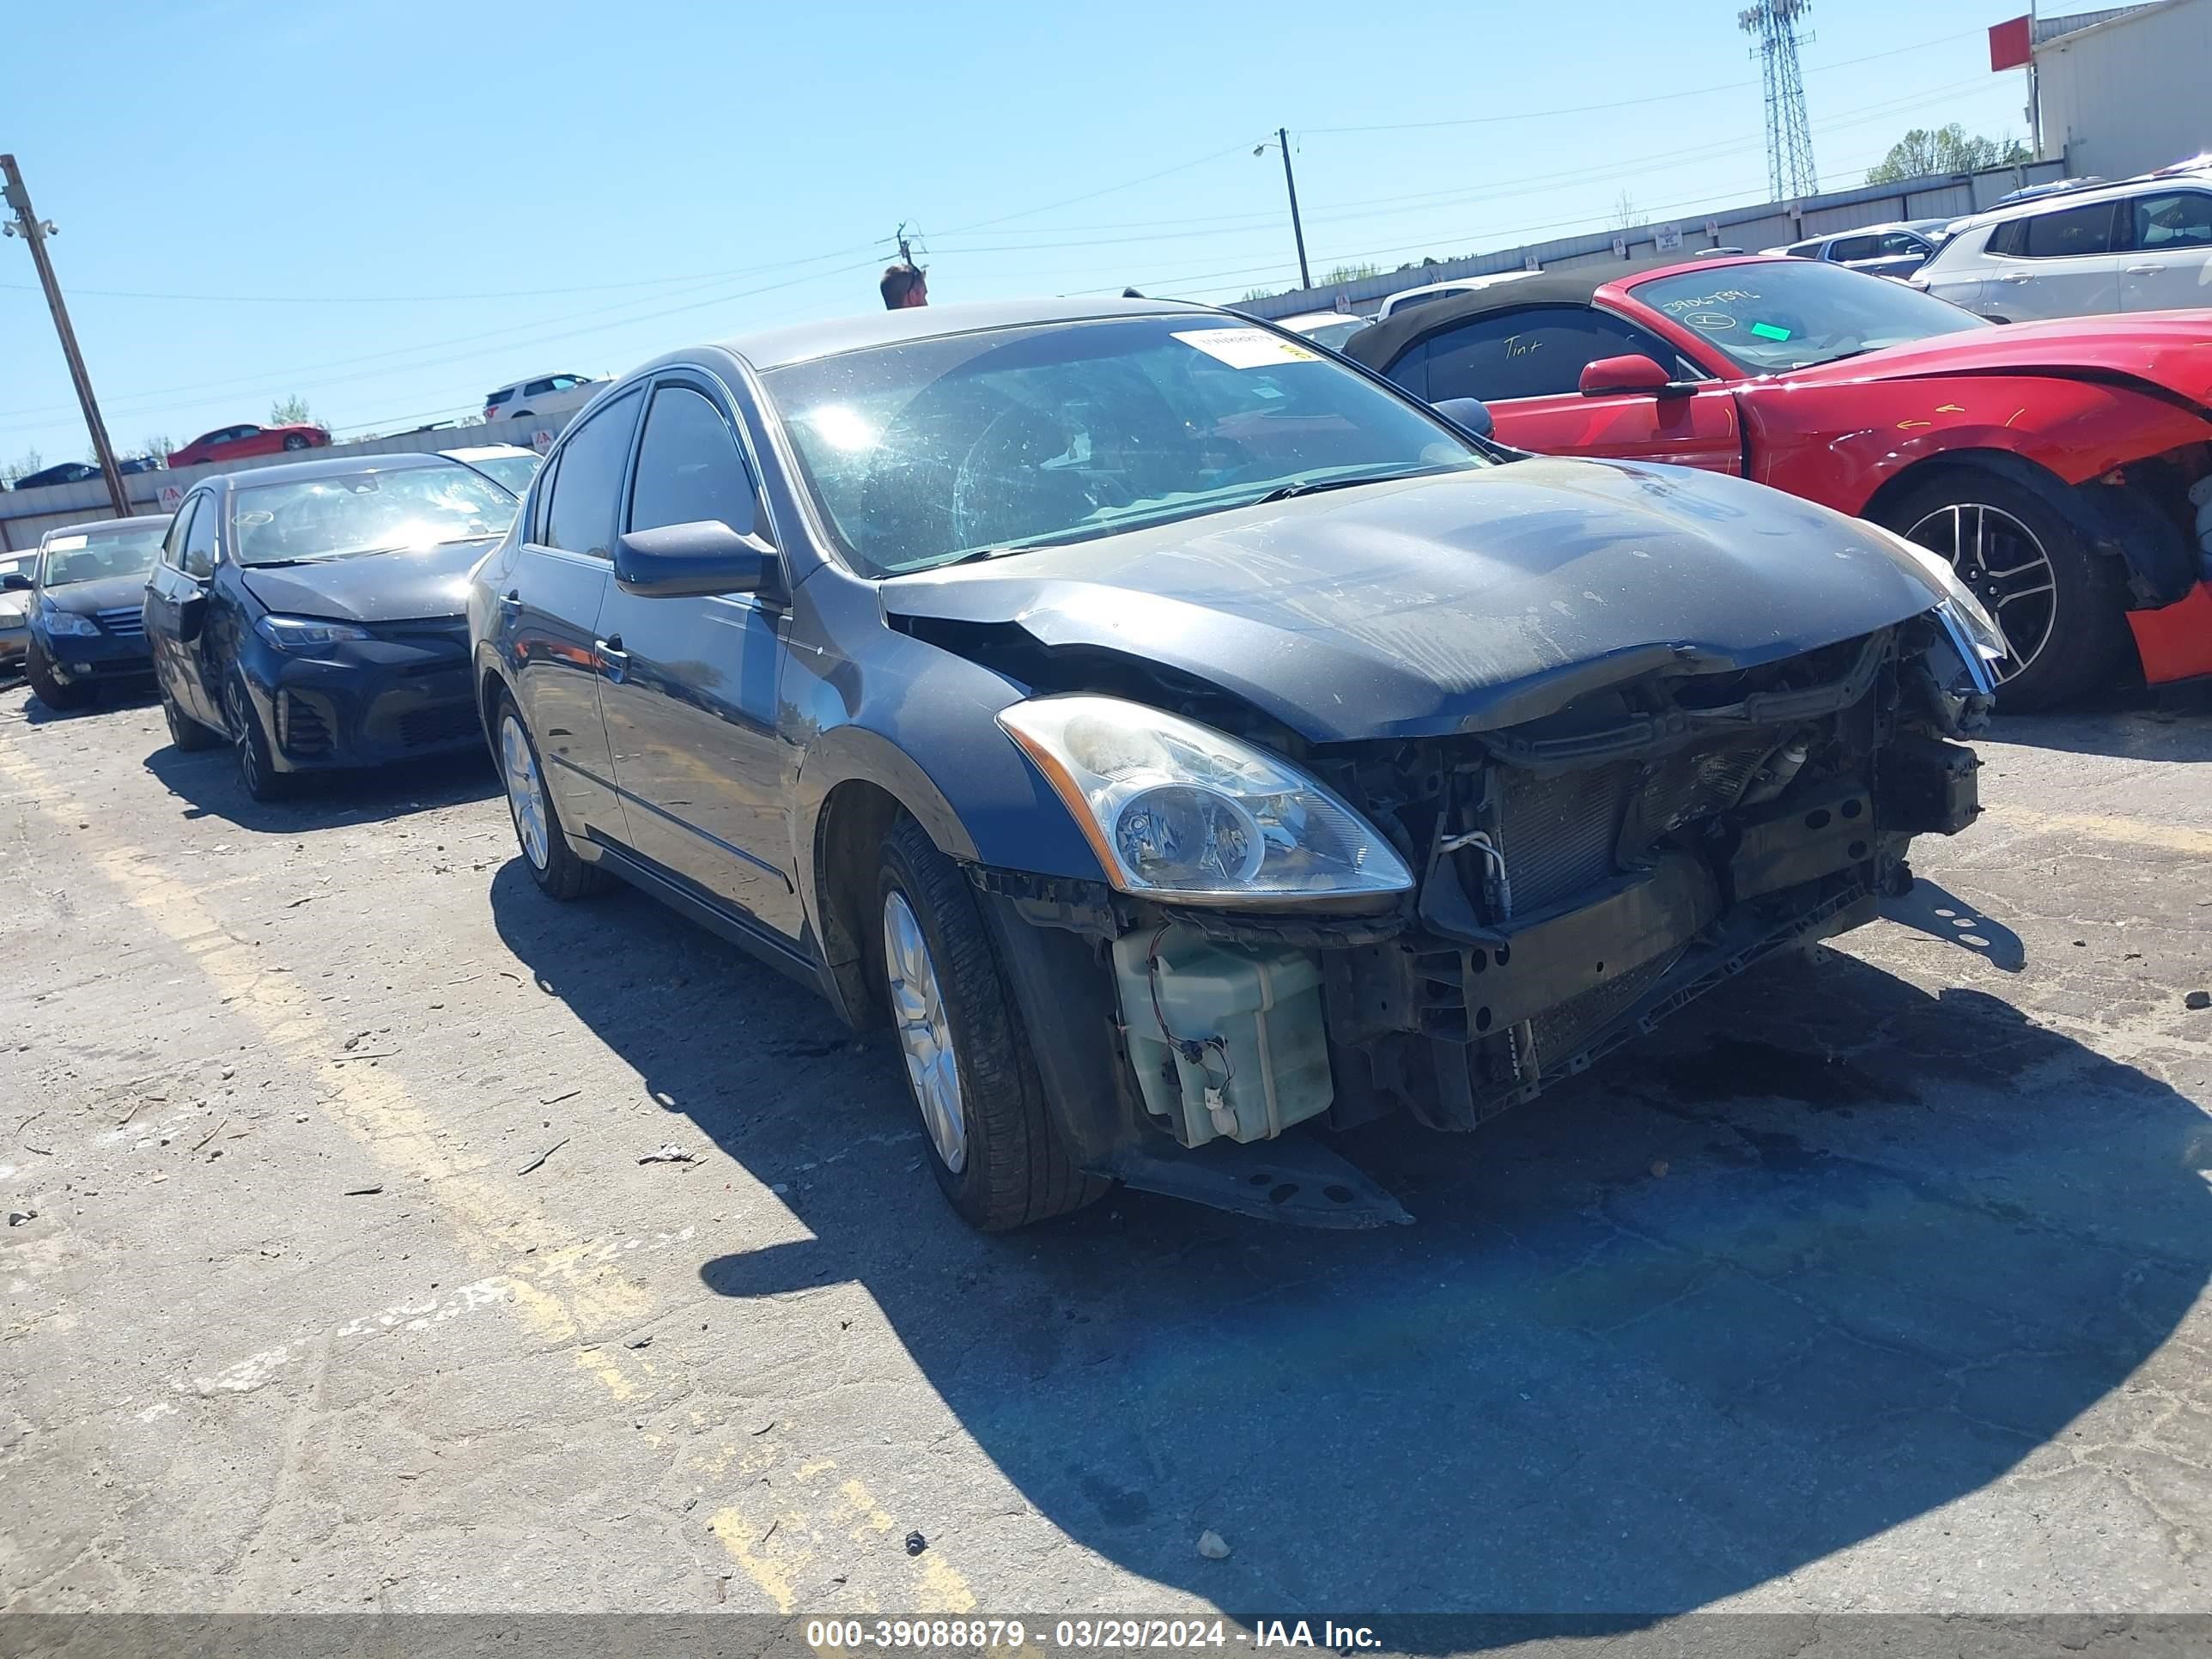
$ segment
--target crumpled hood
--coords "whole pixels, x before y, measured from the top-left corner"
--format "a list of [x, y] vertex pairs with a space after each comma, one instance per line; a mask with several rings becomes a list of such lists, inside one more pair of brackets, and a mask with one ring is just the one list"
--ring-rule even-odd
[[1355, 488], [882, 582], [881, 601], [889, 617], [1017, 625], [1048, 648], [1101, 647], [1174, 667], [1234, 692], [1315, 742], [1490, 729], [1544, 715], [1586, 692], [1670, 663], [1716, 671], [1751, 667], [1876, 630], [1930, 608], [1932, 592], [1864, 526], [1832, 511], [1731, 477], [1648, 465], [1536, 458], [1476, 471]]
[[245, 586], [262, 605], [280, 614], [367, 623], [459, 617], [465, 613], [467, 574], [497, 537], [449, 544], [428, 550], [352, 556], [324, 562], [276, 567], [243, 567], [240, 574]]
[[[83, 614], [143, 605], [148, 579], [145, 573], [138, 573], [47, 587], [43, 590], [43, 599], [58, 611]], [[29, 600], [29, 594], [8, 595]]]
[[1972, 330], [1936, 337], [1786, 374], [1781, 380], [1790, 386], [1962, 374], [2038, 373], [2123, 375], [2160, 386], [2205, 408], [2212, 408], [2212, 309], [2075, 318]]

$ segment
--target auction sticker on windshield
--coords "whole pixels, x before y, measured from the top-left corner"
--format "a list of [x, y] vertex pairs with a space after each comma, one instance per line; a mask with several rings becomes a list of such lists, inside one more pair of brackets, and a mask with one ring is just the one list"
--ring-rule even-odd
[[1176, 332], [1174, 337], [1232, 368], [1241, 369], [1279, 366], [1287, 362], [1321, 361], [1318, 353], [1261, 330], [1231, 328]]

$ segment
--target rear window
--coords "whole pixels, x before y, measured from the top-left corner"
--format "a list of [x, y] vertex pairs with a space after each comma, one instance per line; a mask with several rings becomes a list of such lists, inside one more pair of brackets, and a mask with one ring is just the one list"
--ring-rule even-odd
[[514, 394], [515, 387], [506, 387], [488, 394], [485, 401], [488, 406], [496, 406], [509, 401]]
[[2059, 210], [2033, 217], [2027, 222], [2023, 254], [2030, 258], [2078, 257], [2107, 252], [2112, 247], [2111, 230], [2114, 214], [2113, 204], [2106, 202]]

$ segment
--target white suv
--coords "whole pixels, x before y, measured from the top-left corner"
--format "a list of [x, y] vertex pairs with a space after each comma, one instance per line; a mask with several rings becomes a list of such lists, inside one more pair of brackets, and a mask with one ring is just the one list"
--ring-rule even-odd
[[1909, 280], [1913, 285], [1981, 314], [2009, 322], [2077, 315], [2212, 307], [2212, 167], [2202, 161], [2131, 179], [2067, 191], [1998, 209], [1954, 225], [1952, 238]]
[[605, 380], [574, 374], [551, 374], [507, 385], [487, 395], [483, 419], [488, 422], [507, 418], [520, 419], [573, 411], [589, 401]]

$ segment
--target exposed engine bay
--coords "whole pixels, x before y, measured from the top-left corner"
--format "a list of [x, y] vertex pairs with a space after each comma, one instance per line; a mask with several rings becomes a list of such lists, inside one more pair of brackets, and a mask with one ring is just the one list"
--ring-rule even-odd
[[[1147, 1186], [1148, 1152], [1270, 1142], [1301, 1122], [1340, 1128], [1401, 1111], [1437, 1129], [1467, 1130], [1572, 1075], [1771, 953], [1808, 945], [1871, 920], [1881, 896], [1910, 884], [1905, 854], [1913, 835], [1956, 833], [1977, 817], [1976, 756], [1958, 741], [1987, 720], [1991, 685], [1970, 643], [1940, 611], [1749, 671], [1717, 672], [1696, 663], [1644, 672], [1520, 725], [1437, 738], [1310, 744], [1184, 677], [1151, 678], [1133, 659], [1088, 661], [1083, 690], [1098, 682], [1270, 745], [1325, 782], [1386, 836], [1417, 880], [1388, 908], [1314, 907], [1266, 913], [1150, 902], [1094, 884], [1048, 883], [978, 868], [975, 884], [1025, 923], [1077, 935], [1092, 966], [1090, 994], [1069, 994], [1074, 955], [1055, 948], [1054, 1006], [1036, 1040], [1091, 1053], [1085, 1034], [1060, 1024], [1103, 1014], [1109, 1023], [1115, 1091], [1075, 1091], [1120, 1121], [1071, 1126], [1095, 1166]], [[1035, 678], [1075, 665], [1023, 663]]]

